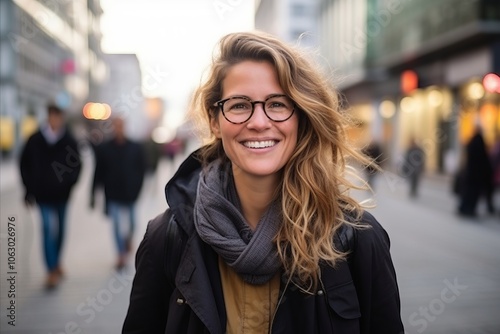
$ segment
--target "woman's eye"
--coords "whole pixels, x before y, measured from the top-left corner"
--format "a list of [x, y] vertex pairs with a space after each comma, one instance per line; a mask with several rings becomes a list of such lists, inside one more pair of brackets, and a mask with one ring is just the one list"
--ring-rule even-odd
[[236, 103], [238, 104], [233, 104], [231, 107], [231, 109], [235, 109], [244, 110], [249, 108], [248, 104], [242, 103]]

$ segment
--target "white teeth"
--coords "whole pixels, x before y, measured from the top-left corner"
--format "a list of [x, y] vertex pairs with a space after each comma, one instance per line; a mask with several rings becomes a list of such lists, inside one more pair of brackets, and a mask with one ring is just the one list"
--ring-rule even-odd
[[277, 143], [273, 140], [269, 140], [265, 141], [248, 141], [243, 143], [243, 145], [249, 148], [265, 148], [270, 147], [275, 145]]

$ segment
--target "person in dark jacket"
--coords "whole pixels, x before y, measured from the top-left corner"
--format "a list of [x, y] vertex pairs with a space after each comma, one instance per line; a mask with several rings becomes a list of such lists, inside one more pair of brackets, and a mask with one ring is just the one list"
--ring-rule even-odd
[[[481, 127], [478, 125], [476, 128], [475, 133], [466, 146], [466, 156], [460, 195], [460, 202], [458, 212], [461, 216], [470, 217], [475, 217], [477, 214], [477, 206], [479, 199], [483, 196], [488, 199], [487, 194], [493, 185], [493, 169], [487, 149], [484, 140]], [[493, 213], [494, 211], [493, 205], [491, 200], [487, 200], [488, 212]]]
[[50, 104], [47, 108], [47, 124], [43, 126], [28, 139], [22, 150], [20, 160], [20, 171], [25, 190], [25, 203], [29, 206], [37, 204], [40, 210], [42, 221], [44, 255], [48, 274], [46, 281], [46, 288], [55, 288], [64, 274], [60, 262], [64, 238], [68, 201], [72, 190], [78, 179], [81, 169], [81, 162], [79, 150], [77, 143], [70, 131], [65, 125], [64, 112], [58, 106]]
[[113, 231], [117, 248], [118, 258], [115, 269], [120, 270], [125, 266], [135, 229], [135, 205], [141, 190], [146, 170], [146, 157], [142, 145], [127, 138], [125, 132], [125, 123], [123, 118], [115, 116], [112, 120], [114, 134], [113, 138], [103, 143], [95, 148], [95, 169], [90, 201], [91, 207], [94, 207], [96, 189], [104, 187], [105, 211], [110, 217], [113, 223]]
[[403, 166], [403, 175], [408, 179], [409, 183], [409, 197], [416, 197], [418, 196], [420, 181], [423, 173], [425, 169], [425, 152], [417, 143], [415, 138], [411, 138], [410, 143], [406, 151], [405, 158]]
[[368, 156], [371, 160], [370, 164], [365, 167], [364, 170], [368, 184], [374, 190], [374, 184], [375, 178], [380, 169], [381, 164], [382, 166], [383, 159], [382, 155], [382, 150], [379, 144], [375, 139], [368, 144], [363, 151], [364, 154]]
[[366, 165], [369, 159], [347, 144], [345, 125], [335, 91], [298, 50], [262, 32], [228, 34], [222, 38], [218, 55], [213, 61], [210, 74], [194, 95], [192, 110], [200, 110], [210, 130], [211, 139], [183, 163], [166, 187], [168, 209], [149, 224], [136, 256], [136, 272], [122, 333], [350, 333], [403, 333], [398, 286], [389, 248], [389, 237], [383, 227], [345, 190], [353, 187], [346, 172], [346, 156], [351, 157]]

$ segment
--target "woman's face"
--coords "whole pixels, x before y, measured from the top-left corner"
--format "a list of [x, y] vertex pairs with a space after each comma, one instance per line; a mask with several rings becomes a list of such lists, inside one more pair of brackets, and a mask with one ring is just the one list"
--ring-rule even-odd
[[[226, 154], [232, 162], [234, 174], [243, 173], [255, 176], [264, 176], [277, 175], [290, 158], [297, 144], [298, 124], [298, 116], [296, 110], [289, 119], [283, 122], [273, 122], [265, 114], [261, 103], [255, 105], [254, 113], [249, 120], [242, 124], [233, 124], [226, 120], [220, 111], [216, 118], [211, 120], [211, 128], [216, 137], [221, 139]], [[222, 83], [222, 100], [235, 96], [243, 96], [255, 101], [263, 101], [271, 95], [285, 94], [278, 82], [276, 70], [269, 62], [244, 61], [231, 67]]]

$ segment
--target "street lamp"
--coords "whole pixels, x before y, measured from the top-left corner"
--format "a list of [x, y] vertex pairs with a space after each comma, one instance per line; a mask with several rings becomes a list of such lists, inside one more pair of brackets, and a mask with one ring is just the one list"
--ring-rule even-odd
[[379, 107], [380, 113], [381, 116], [385, 119], [389, 119], [393, 117], [395, 113], [396, 109], [394, 102], [393, 102], [390, 100], [385, 100], [381, 102]]

